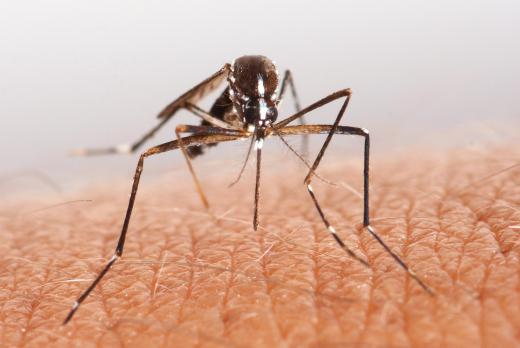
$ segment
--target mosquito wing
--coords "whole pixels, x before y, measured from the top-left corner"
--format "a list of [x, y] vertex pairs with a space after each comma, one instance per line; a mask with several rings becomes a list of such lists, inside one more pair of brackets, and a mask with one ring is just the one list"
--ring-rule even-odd
[[159, 113], [158, 118], [167, 118], [172, 116], [175, 112], [181, 108], [188, 102], [192, 103], [196, 103], [205, 96], [213, 91], [220, 86], [222, 82], [226, 79], [230, 70], [230, 64], [226, 64], [218, 71], [211, 76], [195, 86], [182, 95], [172, 102], [167, 106]]

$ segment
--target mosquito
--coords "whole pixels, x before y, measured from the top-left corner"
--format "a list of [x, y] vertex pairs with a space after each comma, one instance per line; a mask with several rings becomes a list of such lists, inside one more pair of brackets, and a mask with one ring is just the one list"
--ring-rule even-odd
[[[273, 135], [279, 137], [301, 160], [306, 161], [285, 141], [285, 136], [297, 135], [328, 134], [312, 165], [307, 163], [309, 171], [304, 180], [304, 184], [324, 225], [339, 246], [351, 257], [368, 267], [368, 262], [358, 255], [345, 244], [327, 218], [311, 185], [313, 177], [317, 176], [316, 171], [334, 134], [354, 135], [364, 138], [364, 169], [363, 226], [408, 274], [429, 294], [433, 296], [433, 292], [396, 253], [391, 250], [370, 224], [369, 217], [369, 158], [370, 138], [368, 130], [359, 127], [341, 126], [340, 122], [348, 106], [352, 93], [350, 89], [342, 89], [331, 94], [302, 109], [300, 105], [290, 70], [285, 71], [279, 88], [279, 74], [274, 62], [265, 56], [257, 55], [246, 55], [226, 64], [215, 73], [183, 94], [164, 108], [158, 115], [159, 123], [133, 144], [102, 149], [82, 149], [76, 154], [89, 155], [135, 152], [175, 115], [181, 110], [187, 110], [202, 120], [199, 125], [176, 125], [176, 139], [150, 148], [141, 154], [138, 160], [126, 214], [114, 254], [87, 289], [77, 298], [63, 323], [68, 323], [85, 300], [118, 259], [122, 257], [125, 241], [145, 159], [151, 156], [178, 149], [182, 152], [192, 176], [198, 193], [204, 206], [209, 210], [209, 204], [192, 164], [192, 159], [203, 154], [206, 149], [219, 143], [243, 139], [251, 139], [245, 162], [236, 181], [240, 178], [253, 148], [256, 153], [256, 178], [254, 200], [253, 229], [257, 230], [259, 223], [260, 180], [262, 149], [265, 139]], [[303, 122], [304, 115], [334, 101], [343, 98], [343, 102], [333, 125], [309, 124]], [[296, 111], [293, 115], [277, 122], [278, 108], [286, 93], [287, 87], [291, 89]], [[227, 84], [208, 112], [197, 105], [200, 100], [221, 86], [225, 80]], [[299, 121], [300, 125], [289, 125], [295, 121]]]

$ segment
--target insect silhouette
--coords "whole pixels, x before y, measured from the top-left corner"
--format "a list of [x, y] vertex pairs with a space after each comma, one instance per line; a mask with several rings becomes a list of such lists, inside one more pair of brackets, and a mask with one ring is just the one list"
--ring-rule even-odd
[[[207, 209], [209, 205], [190, 160], [200, 155], [209, 147], [224, 142], [250, 138], [251, 142], [239, 178], [254, 146], [256, 153], [256, 179], [254, 201], [253, 229], [257, 229], [259, 224], [258, 207], [260, 195], [260, 177], [262, 148], [265, 139], [273, 135], [278, 137], [288, 146], [284, 136], [297, 135], [328, 134], [318, 154], [304, 179], [304, 183], [322, 221], [339, 246], [351, 257], [368, 266], [367, 262], [348, 247], [338, 235], [326, 217], [312, 188], [311, 183], [317, 169], [333, 136], [339, 134], [361, 136], [364, 140], [364, 203], [363, 226], [411, 277], [430, 295], [434, 294], [397, 254], [393, 252], [371, 226], [369, 220], [369, 157], [370, 137], [367, 129], [339, 125], [351, 98], [351, 89], [343, 89], [329, 95], [302, 109], [301, 110], [290, 70], [285, 72], [278, 91], [279, 74], [273, 61], [263, 56], [254, 55], [241, 57], [225, 65], [215, 73], [183, 94], [163, 109], [158, 116], [159, 123], [134, 144], [129, 146], [119, 146], [103, 149], [82, 149], [79, 154], [88, 155], [135, 152], [181, 109], [188, 110], [202, 120], [199, 125], [177, 125], [176, 130], [176, 139], [148, 149], [140, 155], [135, 173], [127, 210], [118, 242], [113, 255], [91, 284], [74, 303], [64, 322], [69, 322], [80, 306], [117, 260], [122, 256], [130, 220], [145, 159], [151, 156], [177, 149], [182, 151], [203, 204]], [[333, 125], [310, 125], [303, 123], [303, 117], [312, 111], [341, 98], [345, 98]], [[285, 95], [288, 86], [291, 90], [298, 112], [278, 122], [278, 107]], [[196, 103], [220, 86], [226, 80], [227, 86], [216, 100], [209, 111], [202, 110]], [[302, 124], [296, 125], [289, 125], [298, 120]], [[181, 134], [190, 134], [182, 138]]]

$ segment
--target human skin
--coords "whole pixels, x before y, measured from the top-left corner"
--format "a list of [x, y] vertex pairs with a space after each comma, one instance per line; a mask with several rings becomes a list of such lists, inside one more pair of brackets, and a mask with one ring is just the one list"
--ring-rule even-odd
[[[362, 227], [362, 200], [343, 186], [330, 186], [315, 179], [313, 187], [327, 215], [346, 244], [369, 262], [370, 269], [352, 259], [340, 249], [324, 227], [302, 183], [306, 171], [268, 164], [262, 178], [261, 216], [259, 231], [252, 230], [252, 174], [247, 175], [238, 185], [228, 190], [227, 184], [233, 180], [232, 172], [209, 166], [217, 174], [201, 176], [212, 205], [213, 217], [202, 208], [189, 177], [176, 172], [160, 180], [142, 180], [122, 259], [118, 261], [66, 326], [61, 325], [75, 299], [88, 285], [113, 253], [126, 207], [129, 185], [109, 183], [62, 197], [36, 201], [22, 200], [3, 203], [0, 212], [0, 339], [2, 347], [223, 347], [512, 347], [520, 345], [520, 209], [520, 154], [513, 146], [483, 151], [449, 151], [439, 154], [425, 153], [373, 158], [370, 195], [372, 226], [436, 294], [431, 296], [418, 286]], [[320, 175], [336, 183], [347, 182], [354, 188], [361, 188], [360, 160], [333, 158], [324, 162]]]

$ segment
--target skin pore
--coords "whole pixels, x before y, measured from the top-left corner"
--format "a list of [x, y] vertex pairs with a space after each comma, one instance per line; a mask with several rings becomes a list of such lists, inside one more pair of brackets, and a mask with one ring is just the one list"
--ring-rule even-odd
[[306, 171], [273, 160], [263, 170], [259, 230], [252, 229], [252, 174], [248, 171], [240, 183], [228, 190], [234, 171], [210, 167], [219, 173], [204, 177], [203, 184], [212, 204], [213, 217], [202, 208], [186, 171], [170, 173], [160, 180], [144, 180], [139, 191], [122, 259], [117, 262], [66, 327], [61, 325], [72, 304], [113, 253], [127, 203], [128, 183], [110, 183], [62, 198], [63, 206], [54, 200], [3, 202], [0, 212], [0, 347], [78, 346], [83, 347], [456, 347], [517, 346], [520, 340], [520, 266], [518, 261], [520, 230], [520, 153], [511, 146], [491, 150], [409, 154], [399, 157], [373, 158], [371, 166], [371, 222], [377, 232], [437, 294], [433, 298], [422, 290], [362, 227], [362, 200], [345, 185], [346, 181], [356, 190], [362, 187], [360, 159], [330, 160], [317, 173], [340, 186], [330, 186], [315, 179], [313, 186], [324, 211], [347, 245], [370, 263], [368, 269], [341, 250], [324, 227], [302, 183]]

